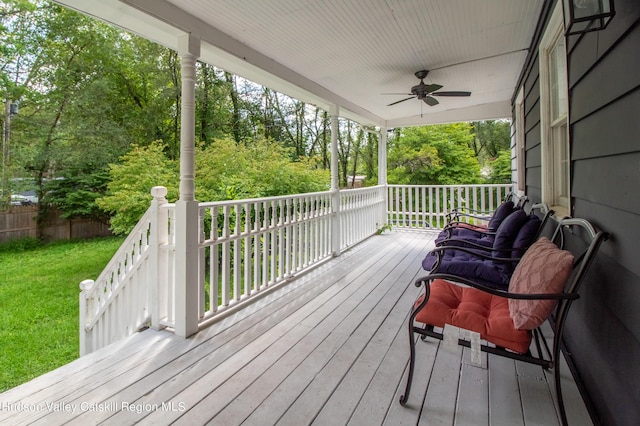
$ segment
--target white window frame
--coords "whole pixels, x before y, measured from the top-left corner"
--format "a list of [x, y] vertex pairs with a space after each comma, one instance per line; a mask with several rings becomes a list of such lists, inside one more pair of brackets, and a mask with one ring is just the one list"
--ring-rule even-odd
[[525, 157], [526, 153], [525, 134], [525, 121], [524, 98], [524, 88], [521, 87], [516, 98], [515, 109], [515, 130], [514, 134], [515, 138], [515, 143], [513, 143], [513, 150], [512, 155], [515, 159], [512, 176], [519, 194], [525, 195], [526, 191], [526, 166]]
[[566, 47], [564, 43], [564, 26], [561, 2], [557, 3], [539, 46], [541, 129], [541, 148], [542, 200], [546, 203], [555, 211], [557, 216], [569, 216], [571, 211], [570, 199], [570, 166], [568, 108], [568, 89], [566, 63], [563, 71], [558, 76], [556, 88], [560, 94], [557, 100], [563, 111], [554, 117], [552, 105], [552, 96], [551, 55], [554, 48], [561, 42], [563, 47], [562, 55], [566, 59]]

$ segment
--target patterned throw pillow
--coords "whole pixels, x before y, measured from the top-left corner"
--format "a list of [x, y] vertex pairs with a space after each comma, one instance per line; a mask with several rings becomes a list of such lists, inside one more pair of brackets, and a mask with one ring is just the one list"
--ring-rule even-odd
[[[574, 258], [571, 252], [560, 249], [547, 238], [543, 236], [527, 250], [515, 269], [509, 284], [509, 292], [530, 294], [539, 293], [560, 293], [571, 273]], [[509, 307], [510, 315], [517, 329], [534, 329], [541, 325], [552, 313], [557, 301], [553, 300], [525, 300], [509, 299]]]

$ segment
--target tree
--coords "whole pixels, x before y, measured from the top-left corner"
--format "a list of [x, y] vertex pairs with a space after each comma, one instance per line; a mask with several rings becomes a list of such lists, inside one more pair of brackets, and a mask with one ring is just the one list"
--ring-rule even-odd
[[391, 139], [388, 162], [390, 183], [409, 184], [472, 184], [481, 182], [480, 166], [473, 152], [469, 147], [469, 143], [472, 138], [470, 123], [457, 123], [453, 124], [405, 128], [400, 130], [398, 135]]
[[308, 155], [310, 157], [319, 156], [321, 160], [321, 166], [324, 170], [330, 168], [329, 144], [330, 138], [330, 118], [328, 113], [315, 107], [314, 118], [309, 126], [310, 144]]
[[[85, 105], [85, 109], [93, 120], [107, 121], [121, 128], [125, 135], [122, 139], [124, 148], [118, 152], [116, 158], [128, 150], [132, 143], [145, 145], [157, 140], [164, 141], [168, 157], [174, 159], [179, 157], [180, 147], [181, 74], [179, 59], [177, 53], [144, 39], [120, 31], [116, 31], [114, 44], [105, 46], [99, 74], [94, 76], [96, 84], [93, 104], [98, 100], [109, 109], [103, 114], [95, 114], [91, 104]], [[104, 135], [107, 141], [117, 135], [113, 131]]]
[[241, 129], [242, 125], [240, 115], [240, 105], [238, 97], [238, 93], [235, 76], [225, 71], [225, 79], [230, 89], [230, 96], [232, 103], [232, 131], [234, 138], [235, 142], [239, 144], [242, 139], [242, 134]]
[[352, 149], [352, 157], [351, 161], [352, 165], [351, 181], [347, 182], [347, 186], [355, 187], [355, 182], [358, 171], [358, 162], [361, 152], [361, 148], [364, 143], [364, 137], [365, 133], [361, 126], [357, 131], [356, 135]]
[[33, 33], [30, 29], [31, 25], [27, 15], [33, 12], [37, 6], [27, 1], [17, 0], [9, 3], [0, 1], [0, 38], [2, 42], [0, 46], [0, 103], [2, 112], [0, 119], [3, 125], [1, 161], [0, 192], [0, 209], [9, 205], [11, 190], [11, 180], [14, 168], [11, 159], [12, 155], [11, 144], [11, 125], [12, 117], [10, 109], [12, 102], [20, 99], [30, 67], [34, 61], [33, 56], [29, 55], [28, 47]]
[[150, 194], [151, 188], [155, 186], [165, 186], [168, 190], [167, 197], [168, 201], [175, 201], [178, 196], [179, 179], [178, 162], [167, 158], [165, 152], [166, 146], [160, 142], [155, 142], [145, 147], [134, 145], [132, 150], [123, 156], [119, 163], [111, 165], [109, 171], [110, 178], [107, 187], [108, 191], [106, 195], [96, 199], [96, 204], [111, 216], [110, 226], [113, 232], [117, 234], [129, 233], [148, 208], [152, 198]]
[[[259, 139], [250, 145], [238, 144], [231, 138], [215, 140], [207, 145], [201, 143], [196, 150], [195, 195], [197, 199], [209, 201], [266, 197], [329, 190], [329, 176], [327, 171], [317, 168], [313, 160], [303, 158], [298, 161], [291, 162], [291, 149], [283, 147], [277, 143]], [[107, 194], [96, 200], [97, 205], [112, 216], [111, 227], [115, 233], [129, 233], [149, 206], [151, 199], [150, 191], [153, 186], [162, 185], [168, 188], [167, 200], [174, 201], [178, 198], [179, 177], [178, 162], [166, 158], [163, 144], [156, 142], [145, 147], [136, 146], [120, 159], [119, 163], [111, 165]]]
[[284, 146], [293, 148], [293, 155], [298, 158], [306, 154], [307, 138], [305, 130], [305, 122], [306, 104], [275, 92], [270, 92], [269, 95], [272, 99], [271, 105], [277, 117], [277, 122], [280, 126], [279, 137], [278, 139]]
[[196, 99], [196, 134], [203, 143], [208, 144], [218, 138], [223, 138], [232, 133], [236, 143], [240, 143], [246, 136], [247, 131], [242, 129], [243, 125], [241, 119], [240, 103], [236, 89], [234, 76], [205, 63], [197, 62]]
[[485, 161], [497, 157], [501, 152], [510, 148], [510, 123], [505, 120], [486, 120], [488, 121], [472, 122], [472, 130], [473, 138], [470, 142], [470, 146], [474, 151], [475, 155], [483, 165]]
[[[35, 65], [31, 67], [29, 77], [24, 80], [28, 85], [23, 97], [25, 105], [22, 109], [30, 115], [28, 122], [23, 123], [23, 140], [16, 138], [16, 142], [24, 142], [24, 147], [28, 146], [33, 157], [26, 162], [27, 169], [35, 178], [39, 198], [44, 199], [44, 186], [47, 179], [52, 177], [70, 157], [82, 158], [72, 145], [68, 130], [72, 126], [78, 128], [77, 124], [65, 119], [73, 104], [83, 99], [84, 90], [92, 81], [86, 78], [99, 68], [100, 56], [100, 48], [112, 41], [113, 30], [90, 19], [56, 6], [49, 6], [38, 9], [38, 43], [31, 44], [27, 56], [33, 57]], [[45, 215], [45, 203], [39, 203], [38, 223], [42, 221]], [[81, 22], [80, 30], [74, 29]], [[84, 121], [78, 121], [82, 124], [89, 124]]]
[[259, 139], [250, 145], [236, 144], [229, 139], [215, 140], [213, 145], [199, 149], [196, 155], [196, 198], [209, 201], [218, 200], [255, 198], [329, 190], [329, 175], [327, 171], [319, 169], [313, 159], [303, 157], [296, 161], [291, 161], [292, 149], [275, 142]]
[[378, 163], [377, 161], [378, 153], [378, 134], [367, 131], [365, 133], [365, 146], [363, 150], [363, 155], [364, 171], [366, 182], [370, 182], [372, 184], [377, 184], [377, 173], [378, 171], [377, 167]]
[[[33, 177], [38, 187], [40, 218], [44, 216], [45, 203], [53, 200], [62, 210], [66, 218], [75, 214], [99, 216], [94, 200], [104, 188], [103, 180], [108, 166], [129, 150], [133, 143], [143, 146], [156, 139], [162, 140], [165, 152], [170, 159], [179, 156], [180, 70], [177, 54], [160, 46], [64, 8], [40, 1], [24, 1], [3, 30], [11, 41], [3, 50], [12, 53], [11, 57], [2, 57], [2, 82], [14, 81], [12, 98], [20, 101], [20, 115], [13, 120], [10, 174], [14, 177]], [[57, 186], [55, 195], [46, 194], [51, 181]], [[89, 191], [73, 191], [74, 185], [93, 188]], [[81, 202], [78, 196], [82, 194], [86, 198]], [[62, 200], [63, 193], [71, 199]]]
[[[49, 204], [54, 205], [62, 211], [61, 217], [69, 219], [76, 217], [88, 218], [105, 224], [109, 222], [109, 215], [97, 205], [96, 200], [106, 193], [109, 177], [108, 169], [103, 168], [98, 170], [86, 164], [68, 170], [64, 178], [51, 180], [46, 183], [46, 194], [42, 202], [45, 206]], [[87, 170], [82, 167], [91, 167]]]
[[495, 159], [490, 162], [490, 166], [491, 170], [488, 179], [488, 183], [508, 184], [512, 182], [511, 159], [511, 154], [510, 150], [502, 150]]
[[[20, 114], [11, 123], [11, 150], [5, 156], [5, 176], [36, 179], [41, 200], [54, 201], [68, 218], [78, 215], [100, 217], [96, 199], [115, 190], [104, 181], [116, 177], [109, 166], [134, 161], [124, 154], [149, 147], [150, 152], [162, 151], [171, 169], [180, 156], [181, 72], [178, 53], [69, 10], [41, 0], [17, 0], [0, 3], [0, 33], [3, 37], [0, 61], [0, 89], [7, 99], [20, 100]], [[196, 187], [201, 200], [274, 195], [325, 187], [322, 178], [330, 167], [331, 118], [327, 112], [203, 63], [198, 63], [196, 71], [196, 136], [201, 144], [196, 156], [206, 183]], [[498, 121], [396, 130], [396, 136], [389, 138], [389, 181], [397, 183], [475, 183], [480, 181], [478, 158], [482, 164], [497, 155], [508, 140], [509, 123]], [[339, 184], [344, 188], [357, 173], [365, 175], [368, 183], [376, 183], [378, 137], [349, 120], [340, 120], [338, 139]], [[141, 197], [148, 200], [150, 188], [145, 183]], [[50, 181], [56, 192], [47, 193]], [[169, 173], [177, 183], [177, 171]]]

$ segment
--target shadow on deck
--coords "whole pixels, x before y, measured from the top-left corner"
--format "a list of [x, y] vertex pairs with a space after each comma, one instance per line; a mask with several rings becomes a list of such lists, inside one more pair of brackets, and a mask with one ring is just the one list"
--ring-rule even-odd
[[[412, 283], [421, 274], [420, 261], [433, 244], [434, 232], [396, 232], [373, 237], [265, 296], [256, 303], [217, 322], [189, 339], [181, 339], [166, 331], [147, 330], [95, 352], [0, 395], [0, 424], [130, 424], [141, 421], [145, 424], [300, 425], [454, 424], [558, 424], [548, 377], [541, 368], [484, 354], [483, 368], [471, 365], [466, 349], [454, 353], [441, 350], [438, 342], [430, 341], [418, 344], [418, 366], [411, 396], [405, 408], [397, 402], [406, 382], [404, 376], [409, 356], [406, 323], [410, 307], [420, 291]], [[565, 398], [570, 424], [586, 424], [591, 420], [565, 366]]]

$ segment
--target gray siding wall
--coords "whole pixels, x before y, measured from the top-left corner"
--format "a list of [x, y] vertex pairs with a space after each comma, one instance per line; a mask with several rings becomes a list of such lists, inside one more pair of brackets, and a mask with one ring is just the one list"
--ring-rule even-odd
[[[571, 176], [572, 216], [587, 218], [598, 227], [611, 233], [613, 238], [604, 244], [601, 253], [581, 291], [582, 298], [573, 305], [565, 336], [565, 341], [576, 365], [577, 373], [601, 423], [609, 425], [640, 424], [640, 192], [640, 28], [640, 0], [615, 0], [616, 15], [604, 31], [569, 37], [567, 41], [570, 100]], [[534, 203], [541, 200], [541, 165], [539, 75], [536, 45], [520, 80], [525, 92], [526, 193]]]

